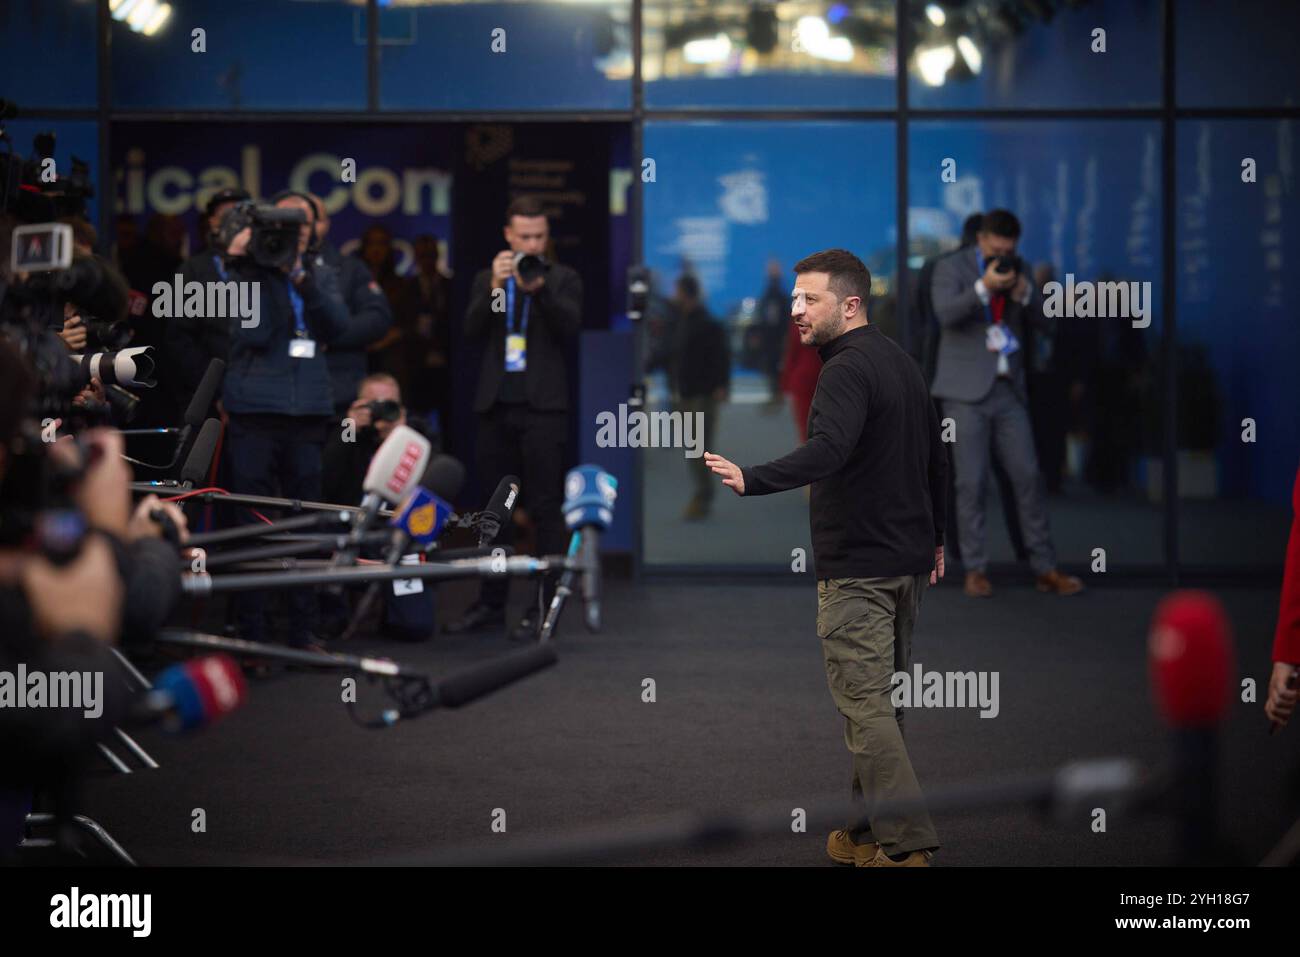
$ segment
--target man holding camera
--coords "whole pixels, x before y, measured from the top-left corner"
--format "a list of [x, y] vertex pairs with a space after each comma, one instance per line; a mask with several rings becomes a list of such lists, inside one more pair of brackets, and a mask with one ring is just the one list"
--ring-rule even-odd
[[[256, 323], [232, 318], [229, 366], [224, 380], [222, 402], [228, 414], [234, 492], [312, 500], [321, 498], [321, 455], [335, 409], [324, 347], [345, 333], [349, 320], [348, 309], [339, 292], [337, 273], [326, 263], [305, 255], [313, 237], [305, 199], [289, 196], [272, 209], [261, 207], [234, 211], [239, 228], [227, 246], [227, 267], [232, 280], [259, 283], [260, 312]], [[316, 646], [317, 603], [310, 589], [293, 589], [290, 593], [293, 627], [288, 643], [299, 647]], [[252, 592], [239, 595], [238, 616], [241, 638], [260, 642], [266, 638], [265, 594]]]
[[1016, 249], [1021, 230], [1019, 220], [1006, 209], [994, 209], [983, 216], [974, 245], [937, 261], [933, 273], [932, 300], [940, 331], [936, 371], [931, 393], [942, 400], [945, 414], [955, 420], [956, 436], [954, 456], [957, 514], [963, 562], [966, 570], [964, 592], [971, 597], [989, 597], [993, 591], [987, 575], [985, 503], [991, 439], [1011, 481], [1025, 541], [1038, 590], [1067, 596], [1083, 590], [1081, 580], [1058, 572], [1027, 405], [1023, 342], [1028, 323], [1040, 322], [1043, 314], [1034, 299], [1036, 292]]
[[344, 428], [331, 435], [323, 453], [324, 472], [323, 493], [324, 501], [345, 505], [356, 505], [364, 495], [363, 485], [364, 477], [375, 452], [396, 426], [407, 424], [399, 386], [395, 378], [387, 373], [376, 373], [363, 378], [354, 401], [347, 408], [343, 418]]
[[[536, 549], [539, 554], [563, 553], [567, 541], [561, 510], [568, 420], [568, 378], [566, 350], [582, 324], [583, 287], [576, 270], [544, 259], [549, 233], [548, 222], [540, 200], [519, 196], [506, 209], [504, 237], [508, 245], [475, 278], [464, 327], [466, 339], [486, 342], [474, 405], [479, 416], [477, 450], [480, 477], [490, 490], [507, 474], [520, 476], [522, 500], [536, 527]], [[479, 599], [460, 619], [445, 626], [450, 634], [503, 625], [509, 580], [503, 576], [483, 583]], [[540, 622], [535, 602], [525, 613], [511, 637], [518, 641], [535, 638]], [[513, 544], [513, 523], [506, 522], [497, 540], [504, 545]], [[539, 597], [544, 602], [549, 582], [541, 582]]]

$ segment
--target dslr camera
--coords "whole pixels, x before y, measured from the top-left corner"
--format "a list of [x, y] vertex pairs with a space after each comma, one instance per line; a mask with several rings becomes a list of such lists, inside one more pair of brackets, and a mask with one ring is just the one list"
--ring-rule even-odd
[[1011, 272], [1018, 275], [1024, 272], [1024, 260], [1015, 253], [1001, 256], [993, 257], [991, 263], [995, 271], [1000, 273]]
[[241, 230], [248, 228], [252, 231], [246, 254], [257, 264], [268, 269], [280, 269], [291, 267], [297, 259], [300, 228], [308, 222], [303, 210], [281, 208], [248, 200], [238, 204], [224, 217], [218, 235], [218, 248], [225, 250]]
[[522, 253], [517, 253], [514, 258], [514, 267], [521, 280], [526, 283], [530, 283], [535, 279], [546, 274], [551, 266], [544, 257], [538, 255]]
[[372, 422], [383, 421], [396, 421], [402, 416], [402, 406], [398, 401], [385, 399], [371, 401], [367, 406], [370, 412]]

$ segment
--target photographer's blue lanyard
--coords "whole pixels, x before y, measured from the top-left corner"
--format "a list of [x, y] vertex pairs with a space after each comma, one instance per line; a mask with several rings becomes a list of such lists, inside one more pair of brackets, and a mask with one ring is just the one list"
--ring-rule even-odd
[[[989, 290], [989, 301], [984, 304], [984, 308], [986, 315], [988, 325], [994, 324], [994, 319], [991, 306], [992, 294], [992, 290]], [[986, 264], [981, 252], [977, 249], [977, 260], [979, 272], [981, 278], [986, 274]]]
[[507, 333], [512, 335], [517, 332], [523, 335], [526, 340], [527, 332], [528, 318], [531, 295], [527, 294], [524, 295], [520, 325], [516, 328], [514, 311], [515, 295], [515, 279], [511, 276], [507, 281], [506, 289], [507, 297]]
[[299, 338], [308, 338], [308, 331], [304, 319], [304, 307], [303, 300], [297, 288], [291, 280], [287, 280], [289, 296], [295, 319], [295, 336]]
[[216, 269], [222, 281], [224, 282], [229, 280], [229, 276], [220, 255], [213, 255], [213, 261]]
[[507, 295], [507, 317], [505, 343], [505, 372], [510, 373], [525, 373], [527, 368], [527, 347], [526, 342], [528, 318], [531, 296], [525, 294], [523, 303], [521, 320], [518, 327], [515, 323], [514, 310], [516, 288], [514, 278], [510, 277], [507, 281], [506, 289]]

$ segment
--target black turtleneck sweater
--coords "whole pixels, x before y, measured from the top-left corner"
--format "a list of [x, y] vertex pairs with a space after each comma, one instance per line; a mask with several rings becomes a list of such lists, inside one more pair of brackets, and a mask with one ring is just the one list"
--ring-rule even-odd
[[742, 469], [746, 496], [768, 494], [811, 484], [810, 523], [816, 578], [891, 577], [924, 573], [933, 568], [935, 547], [944, 541], [947, 457], [934, 408], [918, 366], [899, 346], [871, 325], [851, 329], [820, 348], [823, 365], [812, 402], [806, 443], [778, 460]]

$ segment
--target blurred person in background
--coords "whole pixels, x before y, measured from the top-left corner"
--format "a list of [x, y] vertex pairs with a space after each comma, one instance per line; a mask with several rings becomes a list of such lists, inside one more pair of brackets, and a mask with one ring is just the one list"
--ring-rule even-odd
[[438, 237], [422, 233], [413, 242], [415, 269], [406, 279], [399, 321], [403, 337], [403, 352], [406, 359], [408, 405], [415, 414], [426, 417], [433, 412], [442, 447], [448, 447], [447, 430], [450, 413], [450, 339], [449, 284], [439, 268], [440, 248]]
[[937, 261], [932, 280], [933, 307], [941, 328], [932, 394], [943, 401], [943, 411], [955, 424], [954, 456], [957, 515], [966, 578], [963, 591], [970, 597], [990, 597], [993, 588], [987, 576], [986, 523], [985, 514], [990, 445], [995, 447], [1009, 476], [1038, 590], [1068, 596], [1084, 589], [1081, 580], [1058, 571], [1029, 415], [1023, 343], [1028, 324], [1043, 321], [1041, 303], [1035, 300], [1035, 288], [1016, 252], [1021, 230], [1019, 220], [1007, 210], [995, 209], [983, 215], [974, 245]]
[[[212, 358], [229, 359], [230, 333], [227, 321], [203, 317], [186, 316], [181, 309], [181, 314], [164, 320], [166, 349], [173, 371], [173, 398], [176, 408], [183, 408], [193, 395]], [[205, 206], [203, 221], [208, 225], [203, 235], [203, 249], [183, 262], [180, 268], [183, 283], [226, 282], [229, 276], [219, 248], [218, 235], [227, 215], [239, 203], [249, 199], [248, 191], [238, 188], [227, 188], [214, 193]]]
[[323, 200], [314, 194], [284, 193], [279, 196], [277, 203], [301, 207], [309, 203], [314, 233], [314, 255], [337, 272], [340, 292], [349, 310], [349, 323], [345, 332], [327, 346], [326, 359], [329, 368], [336, 416], [343, 416], [369, 368], [368, 348], [383, 339], [393, 327], [393, 314], [384, 292], [363, 263], [355, 257], [344, 257], [328, 238], [331, 221]]
[[[731, 358], [726, 330], [710, 313], [702, 300], [699, 279], [691, 273], [678, 277], [674, 302], [677, 318], [674, 324], [674, 345], [670, 366], [675, 408], [690, 420], [699, 414], [703, 427], [703, 447], [711, 449], [716, 428], [719, 404], [727, 400], [730, 386]], [[682, 515], [686, 521], [696, 521], [707, 517], [711, 509], [715, 484], [702, 456], [686, 459], [695, 490]]]
[[[356, 255], [368, 269], [372, 279], [380, 288], [394, 313], [400, 313], [405, 296], [404, 279], [397, 271], [398, 257], [391, 232], [384, 225], [376, 224], [367, 228], [362, 234]], [[370, 371], [384, 371], [394, 376], [403, 387], [409, 389], [409, 383], [405, 381], [406, 362], [402, 352], [402, 330], [400, 321], [392, 323], [384, 336], [368, 346]]]

